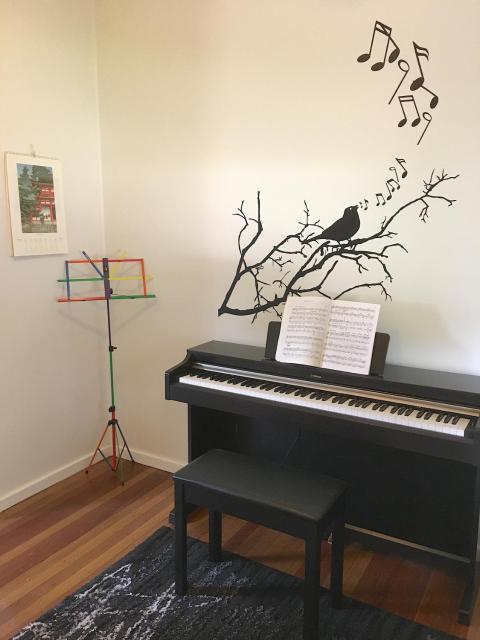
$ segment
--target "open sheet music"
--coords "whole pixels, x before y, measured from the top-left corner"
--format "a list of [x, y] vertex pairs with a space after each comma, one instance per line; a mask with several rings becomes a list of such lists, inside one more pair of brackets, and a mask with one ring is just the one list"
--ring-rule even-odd
[[289, 297], [286, 303], [276, 353], [276, 359], [281, 362], [294, 363], [327, 368], [354, 373], [369, 374], [370, 365], [380, 306], [375, 304], [347, 301], [336, 301], [320, 297]]

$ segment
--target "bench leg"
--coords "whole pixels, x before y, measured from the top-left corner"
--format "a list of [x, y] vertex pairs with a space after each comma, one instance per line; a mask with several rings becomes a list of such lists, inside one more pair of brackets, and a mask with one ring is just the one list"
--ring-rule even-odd
[[332, 604], [333, 608], [340, 608], [342, 605], [343, 581], [344, 540], [344, 508], [342, 507], [334, 522], [332, 540], [331, 573], [331, 581], [330, 585]]
[[320, 574], [320, 544], [318, 532], [316, 529], [305, 539], [305, 575], [303, 640], [318, 640], [319, 610]]
[[184, 494], [185, 492], [183, 483], [176, 481], [174, 489], [175, 489], [175, 590], [177, 595], [185, 595], [187, 588], [187, 544], [186, 535], [187, 531], [186, 512]]
[[222, 531], [222, 513], [217, 511], [209, 510], [209, 559], [213, 562], [221, 562]]

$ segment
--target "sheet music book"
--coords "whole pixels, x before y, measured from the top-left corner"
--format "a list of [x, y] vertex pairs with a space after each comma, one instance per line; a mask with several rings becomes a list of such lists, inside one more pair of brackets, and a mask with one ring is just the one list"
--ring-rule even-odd
[[328, 368], [347, 372], [365, 374], [369, 373], [375, 335], [380, 308], [379, 304], [335, 300], [314, 296], [288, 298], [285, 306], [276, 353], [276, 361], [301, 364], [312, 366]]

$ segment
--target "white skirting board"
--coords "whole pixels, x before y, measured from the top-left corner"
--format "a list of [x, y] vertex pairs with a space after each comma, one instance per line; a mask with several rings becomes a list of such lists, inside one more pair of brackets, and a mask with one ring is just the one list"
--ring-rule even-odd
[[[20, 502], [87, 467], [92, 454], [90, 453], [74, 461], [58, 468], [26, 484], [19, 487], [10, 493], [0, 496], [0, 512]], [[132, 449], [132, 454], [136, 462], [159, 469], [170, 472], [174, 472], [187, 463], [156, 456], [148, 453]], [[103, 453], [107, 457], [111, 455], [111, 446], [102, 448]], [[128, 454], [125, 450], [123, 458], [128, 459]], [[100, 461], [103, 459], [97, 454], [96, 461]]]
[[[131, 451], [135, 461], [141, 464], [173, 473], [188, 463], [185, 461], [180, 461], [154, 455], [139, 450], [131, 449]], [[128, 453], [126, 457], [128, 458]]]

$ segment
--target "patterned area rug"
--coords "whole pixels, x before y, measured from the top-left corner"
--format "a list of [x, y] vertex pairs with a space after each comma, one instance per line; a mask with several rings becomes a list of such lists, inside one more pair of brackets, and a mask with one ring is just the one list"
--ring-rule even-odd
[[[301, 640], [303, 608], [302, 580], [224, 551], [224, 563], [209, 563], [207, 544], [189, 538], [189, 591], [186, 597], [177, 597], [174, 592], [173, 569], [173, 531], [164, 526], [145, 542], [45, 615], [14, 636], [14, 640], [263, 640]], [[327, 590], [321, 593], [319, 638], [323, 640], [452, 640], [452, 636], [440, 633], [372, 607], [346, 598], [343, 610], [332, 610]]]

